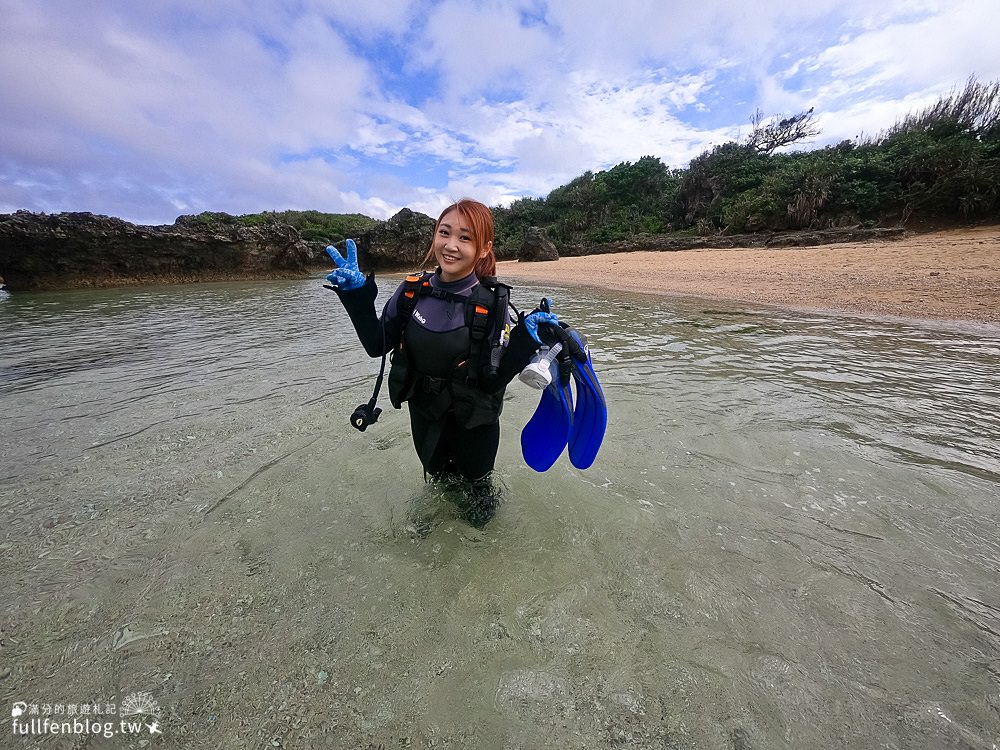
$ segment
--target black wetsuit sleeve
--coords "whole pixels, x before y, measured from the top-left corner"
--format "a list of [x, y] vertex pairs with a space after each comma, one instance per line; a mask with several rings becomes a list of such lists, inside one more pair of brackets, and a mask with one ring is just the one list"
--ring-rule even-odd
[[[347, 291], [335, 290], [351, 320], [360, 341], [368, 355], [372, 357], [379, 357], [395, 348], [399, 342], [401, 328], [394, 302], [399, 292], [388, 304], [381, 319], [377, 316], [374, 303], [378, 292], [373, 273], [369, 274], [364, 285], [356, 290]], [[385, 326], [385, 334], [383, 340], [383, 322]]]

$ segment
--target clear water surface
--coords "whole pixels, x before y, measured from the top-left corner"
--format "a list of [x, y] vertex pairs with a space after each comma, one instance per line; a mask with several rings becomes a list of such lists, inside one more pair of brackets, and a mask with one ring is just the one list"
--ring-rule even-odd
[[[390, 409], [364, 435], [348, 427], [348, 414], [369, 396], [378, 362], [365, 357], [335, 296], [311, 280], [20, 294], [0, 298], [0, 617], [0, 688], [7, 703], [80, 704], [147, 690], [160, 705], [164, 740], [188, 747], [763, 748], [996, 748], [1000, 729], [1000, 328], [754, 309], [569, 288], [519, 287], [513, 299], [529, 309], [544, 292], [554, 293], [557, 312], [588, 334], [610, 408], [608, 435], [594, 468], [578, 472], [564, 457], [545, 475], [528, 470], [519, 456], [518, 432], [537, 403], [537, 393], [515, 382], [508, 391], [499, 464], [506, 500], [495, 520], [479, 531], [457, 516], [453, 488], [425, 484], [408, 435], [406, 414]], [[86, 747], [121, 747], [121, 740], [96, 737]]]

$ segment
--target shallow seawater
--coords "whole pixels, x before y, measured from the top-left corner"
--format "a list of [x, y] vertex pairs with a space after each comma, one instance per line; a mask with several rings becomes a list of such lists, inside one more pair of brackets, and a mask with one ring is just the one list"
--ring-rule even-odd
[[[335, 296], [314, 280], [9, 295], [0, 301], [0, 627], [0, 689], [6, 702], [50, 707], [114, 702], [144, 690], [158, 703], [163, 743], [186, 747], [767, 748], [993, 748], [1000, 733], [1000, 328], [769, 310], [568, 288], [518, 287], [513, 301], [526, 309], [550, 291], [558, 313], [588, 335], [609, 406], [608, 436], [593, 468], [579, 472], [564, 456], [544, 475], [524, 466], [517, 438], [539, 395], [516, 382], [508, 389], [498, 467], [505, 500], [494, 520], [480, 530], [462, 520], [458, 487], [425, 483], [410, 441], [406, 413], [390, 409], [363, 434], [350, 428], [347, 417], [370, 396], [378, 362], [365, 357]], [[67, 746], [122, 747], [122, 737], [60, 738]], [[18, 747], [55, 740], [17, 736]]]

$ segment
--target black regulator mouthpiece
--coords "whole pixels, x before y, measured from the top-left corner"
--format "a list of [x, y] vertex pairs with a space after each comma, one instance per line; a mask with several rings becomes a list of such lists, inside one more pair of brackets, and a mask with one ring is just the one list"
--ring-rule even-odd
[[382, 410], [376, 406], [376, 401], [374, 397], [368, 403], [359, 405], [354, 411], [350, 417], [350, 421], [353, 426], [360, 431], [365, 431], [367, 427], [377, 422]]

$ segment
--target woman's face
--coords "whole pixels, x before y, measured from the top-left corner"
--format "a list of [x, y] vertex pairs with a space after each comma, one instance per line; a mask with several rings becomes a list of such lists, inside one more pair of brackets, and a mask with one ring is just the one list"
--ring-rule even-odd
[[452, 209], [442, 217], [433, 242], [434, 256], [441, 269], [441, 278], [445, 281], [454, 281], [464, 278], [472, 272], [476, 262], [478, 250], [468, 223], [457, 210]]

